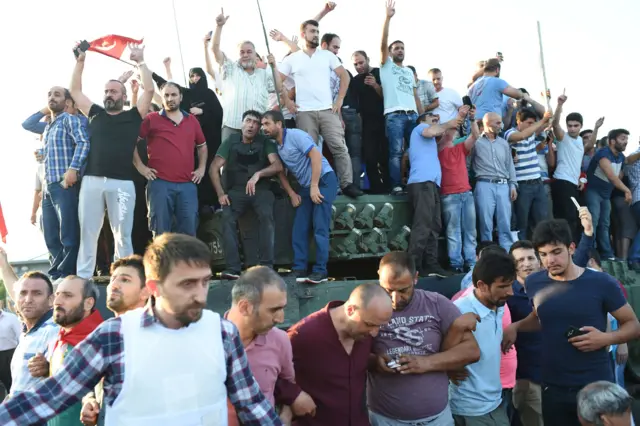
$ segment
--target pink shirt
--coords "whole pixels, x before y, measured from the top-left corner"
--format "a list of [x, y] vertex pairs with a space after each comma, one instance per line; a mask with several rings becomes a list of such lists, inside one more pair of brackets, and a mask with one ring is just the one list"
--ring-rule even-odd
[[[510, 389], [514, 387], [516, 382], [517, 358], [517, 353], [515, 347], [512, 347], [512, 349], [506, 353], [502, 353], [501, 360], [500, 376], [503, 389]], [[503, 322], [503, 330], [511, 324], [511, 314], [507, 304], [504, 305]], [[466, 289], [455, 294], [452, 299], [452, 302], [472, 292], [476, 287], [471, 286]]]

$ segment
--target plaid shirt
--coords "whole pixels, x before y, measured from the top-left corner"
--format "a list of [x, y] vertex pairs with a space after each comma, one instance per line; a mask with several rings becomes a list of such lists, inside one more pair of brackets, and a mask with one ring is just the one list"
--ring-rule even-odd
[[[635, 163], [628, 164], [624, 166], [624, 173], [628, 176], [630, 187], [632, 194], [632, 204], [634, 204], [640, 200], [640, 161], [633, 162]], [[640, 152], [640, 149], [634, 152], [633, 154]]]
[[[78, 401], [95, 387], [104, 375], [104, 401], [110, 408], [122, 389], [124, 378], [124, 345], [120, 318], [113, 318], [104, 322], [91, 334], [67, 355], [64, 364], [54, 376], [44, 381], [30, 392], [20, 393], [0, 406], [0, 426], [19, 426], [41, 423], [56, 416]], [[272, 425], [281, 426], [282, 424], [274, 409], [261, 392], [251, 372], [238, 331], [234, 325], [227, 320], [221, 319], [221, 330], [223, 347], [225, 352], [228, 377], [226, 381], [227, 392], [230, 400], [236, 409], [242, 424], [251, 426]], [[148, 327], [159, 321], [154, 313], [150, 303], [142, 314], [141, 327]]]
[[438, 95], [432, 82], [425, 80], [419, 80], [417, 86], [417, 93], [423, 107], [425, 108], [438, 98]]
[[89, 137], [81, 119], [77, 116], [63, 112], [56, 117], [53, 121], [46, 126], [43, 137], [44, 145], [45, 178], [47, 183], [53, 183], [61, 181], [66, 171], [70, 168], [79, 171], [84, 164], [88, 156], [89, 150]]

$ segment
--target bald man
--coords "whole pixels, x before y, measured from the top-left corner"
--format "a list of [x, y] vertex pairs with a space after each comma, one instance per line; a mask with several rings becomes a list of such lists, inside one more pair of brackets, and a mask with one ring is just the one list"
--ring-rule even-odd
[[317, 406], [315, 417], [307, 416], [298, 419], [296, 424], [300, 426], [310, 426], [334, 424], [348, 424], [352, 426], [369, 426], [367, 410], [363, 403], [369, 359], [369, 355], [372, 351], [373, 338], [377, 335], [381, 326], [388, 323], [393, 313], [391, 298], [383, 288], [374, 283], [366, 283], [355, 288], [346, 302], [332, 301], [324, 308], [306, 317], [290, 328], [288, 332], [292, 344], [296, 383], [310, 395]]
[[479, 221], [479, 241], [493, 241], [494, 216], [496, 217], [499, 243], [508, 252], [513, 241], [511, 233], [511, 218], [512, 210], [511, 203], [517, 199], [517, 184], [514, 163], [509, 143], [499, 135], [502, 129], [502, 116], [493, 112], [489, 112], [483, 116], [484, 132], [477, 141], [474, 150], [471, 155], [471, 162], [476, 178], [476, 183], [474, 194], [476, 205], [476, 211]]

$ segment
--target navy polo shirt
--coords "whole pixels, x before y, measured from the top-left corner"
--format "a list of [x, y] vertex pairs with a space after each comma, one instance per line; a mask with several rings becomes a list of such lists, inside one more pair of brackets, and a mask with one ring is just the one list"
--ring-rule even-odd
[[[516, 379], [524, 379], [539, 384], [541, 383], [541, 362], [540, 357], [541, 353], [542, 337], [540, 332], [519, 332], [515, 344], [517, 352], [517, 364]], [[507, 303], [511, 314], [512, 322], [520, 321], [530, 315], [533, 309], [529, 298], [523, 286], [517, 280], [512, 284], [513, 292], [513, 296], [508, 299]]]
[[[555, 281], [549, 277], [546, 270], [530, 275], [526, 280], [527, 294], [534, 304], [542, 327], [541, 332], [542, 340], [541, 362], [542, 380], [544, 384], [568, 388], [581, 388], [590, 383], [601, 380], [614, 382], [609, 354], [606, 348], [590, 352], [582, 352], [569, 343], [565, 335], [570, 326], [578, 327], [592, 326], [606, 333], [607, 313], [616, 311], [626, 305], [626, 300], [616, 279], [606, 273], [585, 269], [581, 276], [571, 281]], [[536, 295], [545, 289], [538, 299]]]

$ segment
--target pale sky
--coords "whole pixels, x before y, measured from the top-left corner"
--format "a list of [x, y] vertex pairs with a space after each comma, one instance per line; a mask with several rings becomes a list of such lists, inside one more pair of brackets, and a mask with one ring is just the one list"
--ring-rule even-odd
[[[414, 65], [423, 78], [431, 67], [443, 69], [444, 86], [454, 88], [462, 94], [478, 60], [493, 57], [498, 50], [505, 55], [501, 76], [514, 87], [525, 87], [537, 100], [543, 88], [539, 59], [536, 19], [541, 21], [548, 83], [554, 98], [565, 88], [568, 99], [564, 111], [583, 113], [586, 128], [592, 128], [598, 116], [606, 116], [601, 135], [613, 128], [626, 127], [631, 133], [627, 152], [637, 149], [640, 129], [636, 102], [640, 99], [637, 80], [640, 67], [640, 26], [640, 3], [636, 0], [542, 0], [535, 2], [505, 0], [433, 2], [425, 0], [396, 0], [396, 16], [391, 21], [390, 40], [402, 39], [407, 47], [405, 65]], [[0, 143], [0, 199], [9, 231], [6, 248], [12, 261], [31, 259], [47, 253], [41, 233], [29, 223], [36, 166], [32, 153], [39, 145], [35, 137], [21, 128], [22, 120], [46, 105], [47, 90], [54, 85], [68, 86], [75, 59], [71, 50], [78, 39], [92, 40], [112, 33], [146, 40], [145, 60], [150, 68], [163, 75], [162, 58], [172, 56], [175, 80], [182, 74], [171, 0], [111, 0], [107, 2], [67, 0], [50, 1], [33, 0], [5, 2], [2, 7], [5, 22], [1, 30], [4, 58], [1, 74], [5, 87], [2, 115], [4, 131]], [[213, 28], [221, 6], [230, 18], [223, 30], [222, 48], [230, 57], [237, 58], [236, 43], [247, 38], [255, 43], [260, 54], [266, 54], [266, 47], [255, 0], [175, 0], [185, 67], [204, 66], [202, 37]], [[369, 54], [373, 66], [379, 66], [379, 44], [385, 13], [385, 0], [344, 0], [321, 22], [320, 31], [337, 33], [342, 39], [341, 58], [352, 72], [351, 53], [362, 48]], [[267, 31], [276, 27], [289, 37], [299, 33], [299, 23], [315, 15], [323, 6], [323, 1], [261, 0]], [[102, 104], [103, 85], [109, 79], [118, 77], [129, 66], [94, 52], [88, 52], [83, 83], [84, 90], [94, 102]], [[286, 52], [286, 48], [270, 41], [273, 52], [279, 61]]]

